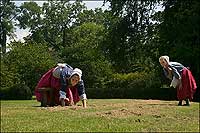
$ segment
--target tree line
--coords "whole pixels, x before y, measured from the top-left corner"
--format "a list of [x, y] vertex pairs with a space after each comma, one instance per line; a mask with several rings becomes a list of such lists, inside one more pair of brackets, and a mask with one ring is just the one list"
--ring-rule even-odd
[[[81, 1], [70, 2], [69, 0], [59, 1], [45, 1], [41, 7], [35, 2], [23, 2], [20, 6], [16, 6], [14, 2], [9, 0], [1, 1], [0, 16], [1, 23], [0, 28], [1, 56], [1, 90], [9, 92], [10, 88], [24, 88], [20, 85], [24, 85], [26, 89], [29, 88], [32, 94], [38, 81], [45, 72], [59, 62], [64, 62], [69, 64], [74, 67], [80, 67], [83, 71], [83, 78], [88, 89], [89, 97], [93, 98], [139, 98], [165, 98], [172, 99], [176, 97], [169, 96], [173, 90], [169, 88], [161, 89], [163, 85], [170, 82], [164, 78], [158, 59], [161, 55], [169, 55], [170, 60], [179, 62], [191, 69], [197, 82], [197, 87], [199, 84], [200, 66], [199, 62], [200, 56], [200, 51], [199, 44], [200, 40], [199, 31], [200, 15], [199, 17], [200, 3], [198, 0], [190, 0], [186, 1], [176, 0], [169, 0], [165, 1], [159, 0], [144, 1], [140, 0], [125, 0], [121, 1], [113, 0], [104, 0], [104, 3], [109, 2], [111, 6], [106, 11], [99, 8], [92, 10], [88, 10], [84, 3]], [[31, 34], [24, 38], [25, 42], [13, 41], [6, 46], [6, 36], [13, 37], [15, 26], [24, 29], [29, 29]], [[161, 11], [157, 10], [158, 6], [164, 8]], [[6, 48], [11, 49], [6, 53]], [[12, 87], [17, 85], [21, 87]]]

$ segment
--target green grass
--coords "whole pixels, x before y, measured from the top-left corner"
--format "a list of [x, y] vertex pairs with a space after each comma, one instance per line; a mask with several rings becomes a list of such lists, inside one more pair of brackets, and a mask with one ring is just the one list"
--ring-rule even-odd
[[80, 102], [77, 106], [63, 107], [58, 106], [54, 107], [39, 107], [40, 103], [35, 100], [23, 100], [1, 101], [1, 132], [9, 132], [13, 131], [18, 132], [57, 132], [61, 131], [72, 132], [76, 131], [81, 132], [125, 132], [129, 131], [134, 132], [160, 132], [164, 131], [175, 132], [179, 131], [184, 132], [199, 132], [199, 103], [191, 102], [191, 106], [177, 106], [177, 101], [144, 100], [124, 99], [88, 99], [88, 108], [83, 109]]

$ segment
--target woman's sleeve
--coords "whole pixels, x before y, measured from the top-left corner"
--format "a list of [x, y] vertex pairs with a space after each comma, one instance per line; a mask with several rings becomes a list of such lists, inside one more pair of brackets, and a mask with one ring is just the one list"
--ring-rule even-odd
[[59, 90], [66, 92], [67, 83], [66, 78], [65, 72], [63, 68], [60, 74], [60, 75], [61, 89]]
[[167, 70], [163, 68], [164, 74], [167, 78], [168, 75], [168, 71]]
[[181, 79], [181, 76], [176, 68], [172, 67], [171, 67], [173, 72], [173, 76], [174, 75], [176, 79]]
[[163, 68], [164, 74], [167, 78], [171, 80], [172, 79], [172, 75], [170, 74], [169, 73], [165, 68]]
[[77, 87], [79, 96], [81, 100], [87, 99], [85, 91], [84, 83], [83, 80], [81, 80], [78, 85]]

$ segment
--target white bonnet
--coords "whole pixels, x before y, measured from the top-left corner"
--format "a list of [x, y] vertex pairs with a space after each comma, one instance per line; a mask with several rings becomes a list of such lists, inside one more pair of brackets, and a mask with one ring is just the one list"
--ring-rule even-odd
[[64, 67], [68, 64], [65, 63], [58, 63], [57, 66]]
[[164, 59], [168, 62], [166, 63], [169, 63], [169, 56], [164, 55], [166, 56], [161, 56], [159, 59], [159, 61], [163, 59]]
[[77, 74], [79, 77], [81, 82], [82, 70], [78, 69], [80, 68], [75, 68], [72, 73], [71, 76], [74, 76], [72, 75]]

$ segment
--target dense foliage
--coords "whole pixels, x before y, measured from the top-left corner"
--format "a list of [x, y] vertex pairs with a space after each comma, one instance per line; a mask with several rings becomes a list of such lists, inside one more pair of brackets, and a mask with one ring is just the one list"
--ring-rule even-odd
[[[160, 53], [164, 54], [168, 54], [171, 58], [171, 60], [180, 62], [186, 66], [190, 67], [197, 81], [199, 81], [200, 79], [199, 74], [200, 76], [200, 61], [199, 63], [200, 55], [200, 3], [198, 0], [184, 1], [179, 0], [177, 1], [169, 2], [165, 3], [165, 7], [166, 7], [163, 13], [163, 21], [160, 25], [160, 32], [159, 30], [160, 38], [160, 44], [159, 49]], [[199, 86], [199, 82], [197, 82], [198, 84]]]
[[15, 84], [24, 84], [26, 85], [33, 91], [36, 85], [38, 80], [48, 69], [56, 64], [56, 57], [54, 57], [51, 51], [50, 52], [48, 48], [46, 45], [38, 44], [21, 43], [17, 42], [13, 42], [11, 48], [13, 49], [5, 54], [3, 57], [1, 63], [1, 88], [10, 87], [14, 85]]
[[85, 23], [73, 29], [72, 34], [71, 42], [72, 42], [71, 46], [65, 48], [62, 53], [63, 59], [66, 62], [70, 64], [74, 67], [78, 67], [84, 70], [83, 77], [83, 79], [85, 79], [86, 86], [89, 87], [95, 88], [98, 86], [99, 88], [102, 83], [101, 82], [102, 80], [112, 74], [111, 65], [106, 59], [105, 57], [100, 50], [100, 47], [104, 39], [104, 37], [105, 31], [103, 26], [99, 24], [93, 23]]
[[17, 8], [17, 7], [14, 3], [9, 0], [2, 0], [4, 1], [0, 1], [0, 39], [1, 49], [1, 53], [5, 54], [6, 52], [6, 44], [7, 36], [9, 36], [11, 38], [15, 37], [14, 36], [14, 24], [17, 14], [21, 13], [20, 12], [19, 8]]
[[160, 88], [160, 80], [157, 80], [156, 76], [154, 72], [150, 73], [142, 72], [134, 72], [136, 73], [121, 74], [117, 73], [112, 75], [109, 79], [105, 79], [104, 82], [104, 86], [101, 88], [88, 88], [89, 99], [90, 98], [119, 98], [124, 99], [128, 98], [133, 99], [131, 98], [140, 99], [162, 99], [169, 100], [176, 99], [176, 90], [171, 88]]

